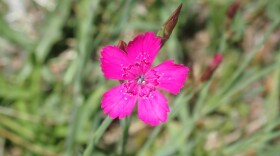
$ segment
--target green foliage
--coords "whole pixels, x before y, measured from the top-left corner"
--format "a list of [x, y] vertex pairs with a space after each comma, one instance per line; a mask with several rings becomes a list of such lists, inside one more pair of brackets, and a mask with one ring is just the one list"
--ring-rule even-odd
[[[137, 155], [141, 156], [152, 155], [160, 156], [169, 155], [215, 156], [254, 155], [279, 156], [279, 138], [280, 116], [279, 112], [280, 90], [280, 34], [280, 9], [278, 0], [240, 1], [240, 7], [232, 19], [226, 16], [226, 11], [233, 1], [213, 0], [196, 1], [192, 0], [179, 1], [184, 3], [177, 24], [172, 34], [165, 34], [168, 39], [156, 59], [155, 64], [167, 59], [173, 59], [192, 68], [184, 87], [177, 96], [167, 94], [171, 110], [167, 123], [154, 127], [149, 127], [137, 119], [136, 110], [131, 117], [121, 121], [108, 118], [103, 113], [100, 107], [100, 102], [103, 93], [117, 83], [104, 78], [99, 66], [99, 53], [102, 46], [110, 44], [117, 44], [119, 40], [130, 41], [136, 34], [148, 31], [158, 32], [175, 9], [181, 4], [177, 1], [164, 1], [148, 0], [144, 1], [122, 0], [112, 1], [90, 0], [60, 0], [58, 1], [48, 1], [44, 4], [36, 1], [20, 1], [17, 5], [0, 0], [0, 155], [63, 155], [67, 156], [86, 155]], [[202, 82], [200, 77], [213, 56], [217, 52], [223, 53], [223, 61], [210, 80]], [[17, 13], [23, 8], [23, 13]]]

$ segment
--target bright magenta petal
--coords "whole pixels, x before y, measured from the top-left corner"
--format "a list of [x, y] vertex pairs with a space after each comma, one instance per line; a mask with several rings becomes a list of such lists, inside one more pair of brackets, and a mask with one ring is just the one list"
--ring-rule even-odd
[[179, 92], [181, 88], [182, 88], [187, 77], [187, 74], [189, 70], [188, 67], [183, 66], [183, 65], [176, 64], [175, 65], [173, 60], [168, 60], [151, 69], [151, 70], [146, 73], [146, 79], [150, 85], [151, 83], [152, 85], [168, 91], [174, 94], [180, 93]]
[[123, 80], [126, 79], [123, 75], [125, 74], [124, 67], [126, 67], [130, 65], [131, 64], [126, 53], [119, 49], [118, 47], [114, 46], [107, 46], [103, 48], [101, 52], [101, 67], [105, 77], [111, 79]]
[[130, 93], [127, 92], [127, 89], [125, 85], [121, 84], [121, 85], [115, 87], [106, 92], [103, 96], [103, 98], [101, 102], [102, 104], [101, 106], [105, 114], [107, 114], [112, 118], [123, 118], [130, 115], [132, 112], [136, 102], [136, 97], [134, 94]]
[[138, 104], [138, 116], [143, 122], [152, 126], [156, 126], [157, 125], [161, 122], [166, 122], [167, 118], [167, 113], [170, 111], [169, 108], [167, 104], [167, 100], [159, 91], [155, 90], [147, 97], [139, 97]]
[[140, 63], [143, 67], [143, 72], [146, 72], [149, 68], [153, 62], [160, 48], [161, 44], [161, 39], [158, 37], [152, 32], [146, 32], [148, 33], [138, 35], [138, 36], [134, 38], [134, 40], [128, 43], [127, 50], [128, 56], [131, 61]]

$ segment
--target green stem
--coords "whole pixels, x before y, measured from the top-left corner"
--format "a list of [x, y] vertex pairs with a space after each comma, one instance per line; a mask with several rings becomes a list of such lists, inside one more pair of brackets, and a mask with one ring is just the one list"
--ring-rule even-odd
[[107, 128], [111, 123], [113, 120], [111, 118], [107, 117], [102, 123], [101, 125], [94, 134], [93, 137], [88, 144], [83, 154], [83, 156], [91, 156], [92, 150], [93, 152], [94, 147], [101, 137]]
[[128, 135], [130, 125], [131, 117], [126, 117], [123, 121], [123, 135], [121, 147], [121, 155], [124, 156], [126, 155], [126, 146], [129, 134]]
[[163, 127], [163, 125], [160, 125], [156, 127], [149, 136], [149, 137], [145, 143], [139, 151], [140, 152], [136, 155], [139, 156], [145, 156], [147, 151], [150, 147], [156, 138], [159, 134]]

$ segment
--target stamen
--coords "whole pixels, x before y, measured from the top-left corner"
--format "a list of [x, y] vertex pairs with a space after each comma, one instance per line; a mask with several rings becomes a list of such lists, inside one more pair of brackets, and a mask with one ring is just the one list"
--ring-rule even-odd
[[140, 75], [137, 79], [137, 84], [140, 85], [145, 83], [145, 76], [144, 75]]

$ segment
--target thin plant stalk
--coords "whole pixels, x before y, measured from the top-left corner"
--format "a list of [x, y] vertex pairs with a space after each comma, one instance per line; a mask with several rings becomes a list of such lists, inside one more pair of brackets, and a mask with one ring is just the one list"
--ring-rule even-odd
[[126, 146], [128, 139], [129, 133], [129, 129], [131, 121], [131, 117], [126, 117], [123, 121], [123, 133], [121, 145], [121, 155], [124, 156], [126, 155]]
[[94, 134], [92, 138], [91, 138], [89, 143], [88, 143], [86, 148], [83, 154], [83, 156], [91, 156], [92, 154], [93, 149], [94, 151], [94, 147], [99, 140], [100, 139], [107, 128], [111, 123], [113, 120], [109, 117], [107, 116], [105, 120], [103, 121], [101, 125]]

